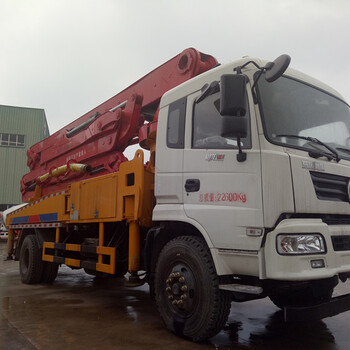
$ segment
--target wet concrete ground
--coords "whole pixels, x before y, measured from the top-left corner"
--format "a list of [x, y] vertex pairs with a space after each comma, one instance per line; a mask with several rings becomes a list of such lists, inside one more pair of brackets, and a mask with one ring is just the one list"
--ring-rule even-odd
[[[156, 309], [150, 299], [147, 286], [132, 288], [126, 286], [126, 280], [122, 279], [97, 280], [80, 270], [72, 270], [66, 267], [61, 267], [57, 278], [53, 285], [25, 285], [21, 283], [18, 270], [18, 262], [12, 261], [4, 262], [6, 247], [5, 242], [0, 242], [0, 349], [12, 350], [17, 349], [141, 349], [148, 350], [165, 349], [169, 350], [186, 349], [218, 349], [222, 350], [235, 349], [259, 349], [274, 350], [289, 349], [300, 350], [307, 349], [328, 350], [332, 349], [345, 350], [350, 349], [350, 312], [320, 321], [306, 324], [290, 325], [283, 323], [283, 313], [267, 299], [238, 304], [233, 302], [227, 325], [219, 334], [205, 343], [197, 344], [181, 339], [168, 332], [163, 326]], [[337, 287], [336, 294], [343, 294], [350, 291], [350, 282]]]

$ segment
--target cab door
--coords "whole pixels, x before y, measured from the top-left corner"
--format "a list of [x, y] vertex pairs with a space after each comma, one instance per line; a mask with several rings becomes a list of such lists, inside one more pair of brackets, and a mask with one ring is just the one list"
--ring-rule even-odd
[[201, 94], [199, 92], [188, 96], [187, 103], [185, 134], [185, 143], [183, 157], [183, 195], [184, 209], [187, 216], [197, 221], [209, 236], [215, 248], [246, 250], [259, 250], [261, 243], [261, 239], [247, 235], [249, 228], [263, 228], [261, 172], [261, 158], [253, 104], [251, 94], [247, 96], [248, 112], [248, 134], [246, 138], [242, 139], [243, 149], [247, 156], [245, 161], [238, 162], [237, 157], [237, 141], [226, 139], [220, 136], [222, 118], [219, 112], [220, 98], [220, 92], [215, 92], [197, 104], [195, 99]]

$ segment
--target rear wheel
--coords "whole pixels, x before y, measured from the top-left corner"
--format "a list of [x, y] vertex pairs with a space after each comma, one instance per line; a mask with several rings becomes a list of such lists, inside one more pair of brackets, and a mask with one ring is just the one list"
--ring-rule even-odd
[[41, 258], [41, 251], [35, 235], [29, 235], [25, 237], [22, 245], [20, 253], [20, 261], [19, 266], [20, 274], [22, 282], [28, 284], [32, 284], [39, 283], [41, 279], [43, 266]]
[[53, 283], [57, 276], [59, 265], [60, 264], [44, 261], [43, 264], [43, 269], [42, 274], [41, 281], [45, 283]]
[[155, 273], [155, 298], [161, 316], [167, 328], [176, 334], [190, 339], [194, 341], [201, 341], [216, 335], [226, 323], [230, 308], [230, 295], [226, 292], [219, 289], [219, 282], [210, 253], [204, 241], [198, 237], [182, 236], [172, 240], [164, 247], [159, 256]]

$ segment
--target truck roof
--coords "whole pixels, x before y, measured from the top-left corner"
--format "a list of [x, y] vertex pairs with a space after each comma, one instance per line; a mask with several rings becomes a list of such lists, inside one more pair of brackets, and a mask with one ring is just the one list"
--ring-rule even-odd
[[[231, 62], [220, 65], [175, 87], [164, 94], [162, 100], [160, 107], [161, 108], [180, 98], [181, 96], [188, 95], [200, 90], [206, 83], [220, 79], [221, 74], [233, 74], [236, 67], [241, 66], [250, 61], [253, 61], [261, 67], [264, 67], [269, 61], [258, 58], [250, 57], [247, 56]], [[288, 68], [283, 75], [304, 82], [328, 93], [345, 102], [346, 102], [343, 96], [337, 91], [328, 85], [319, 80], [312, 77], [296, 69]], [[253, 65], [249, 65], [242, 70], [242, 74], [247, 74], [250, 79], [258, 69]]]

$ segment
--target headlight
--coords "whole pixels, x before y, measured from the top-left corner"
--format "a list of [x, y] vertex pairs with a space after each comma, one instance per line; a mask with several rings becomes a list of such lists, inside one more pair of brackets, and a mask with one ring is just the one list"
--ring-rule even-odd
[[317, 254], [326, 252], [325, 245], [322, 235], [318, 234], [281, 234], [277, 236], [277, 249], [278, 253], [285, 255], [286, 254]]

